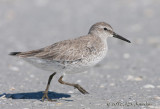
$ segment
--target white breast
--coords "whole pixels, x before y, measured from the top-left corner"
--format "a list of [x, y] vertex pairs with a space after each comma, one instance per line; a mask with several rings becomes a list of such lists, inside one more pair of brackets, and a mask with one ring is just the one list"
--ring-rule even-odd
[[108, 49], [107, 47], [105, 48], [100, 52], [96, 54], [98, 55], [93, 55], [89, 57], [88, 56], [86, 60], [84, 60], [85, 62], [84, 61], [85, 65], [89, 66], [93, 66], [97, 64], [98, 63], [103, 60], [107, 53]]

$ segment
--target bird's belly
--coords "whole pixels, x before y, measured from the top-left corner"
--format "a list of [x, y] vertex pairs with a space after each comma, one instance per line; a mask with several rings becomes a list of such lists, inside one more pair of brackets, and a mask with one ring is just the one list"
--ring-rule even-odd
[[24, 60], [29, 63], [35, 66], [36, 67], [46, 71], [49, 71], [61, 73], [79, 73], [83, 72], [87, 70], [89, 66], [83, 65], [83, 63], [79, 61], [71, 62], [65, 62], [53, 61], [52, 59], [52, 61], [36, 58], [25, 58], [22, 60]]

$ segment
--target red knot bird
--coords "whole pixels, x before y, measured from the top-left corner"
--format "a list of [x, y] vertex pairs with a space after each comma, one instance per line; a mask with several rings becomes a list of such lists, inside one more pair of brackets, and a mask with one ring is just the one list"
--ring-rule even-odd
[[78, 89], [82, 94], [88, 94], [88, 92], [78, 84], [74, 84], [66, 82], [65, 83], [62, 79], [64, 75], [65, 74], [83, 72], [87, 70], [89, 68], [95, 65], [101, 61], [106, 55], [108, 50], [107, 39], [109, 37], [113, 37], [118, 38], [125, 41], [129, 43], [131, 43], [130, 41], [123, 37], [115, 33], [112, 28], [108, 23], [102, 22], [98, 22], [91, 26], [91, 27], [88, 34], [74, 39], [66, 40], [58, 42], [46, 47], [40, 49], [24, 52], [12, 52], [9, 54], [15, 56], [19, 57], [37, 67], [47, 71], [54, 72], [54, 73], [49, 76], [48, 83], [43, 95], [42, 100], [46, 99], [50, 101], [52, 101], [48, 96], [48, 92], [50, 84], [51, 81], [53, 76], [57, 73], [61, 73], [62, 75], [59, 79], [58, 81], [62, 84], [68, 85]]

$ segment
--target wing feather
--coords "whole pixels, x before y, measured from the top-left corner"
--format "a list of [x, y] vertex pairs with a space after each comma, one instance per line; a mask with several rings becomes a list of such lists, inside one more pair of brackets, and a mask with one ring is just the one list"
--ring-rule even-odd
[[76, 39], [71, 40], [67, 40], [61, 41], [51, 45], [44, 48], [27, 52], [23, 52], [19, 54], [18, 55], [18, 56], [23, 57], [35, 57], [43, 59], [53, 60], [60, 61], [74, 61], [79, 60], [91, 54], [96, 50], [97, 46], [102, 46], [100, 45], [95, 45], [97, 44], [96, 41], [100, 41], [99, 38], [93, 40], [93, 36], [91, 37], [87, 36], [83, 36]]

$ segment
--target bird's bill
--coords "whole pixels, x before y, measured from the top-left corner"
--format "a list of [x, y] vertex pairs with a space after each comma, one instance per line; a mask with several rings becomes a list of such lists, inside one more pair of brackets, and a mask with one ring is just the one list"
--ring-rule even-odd
[[113, 33], [113, 37], [120, 39], [129, 43], [131, 43], [129, 40], [115, 33]]

